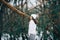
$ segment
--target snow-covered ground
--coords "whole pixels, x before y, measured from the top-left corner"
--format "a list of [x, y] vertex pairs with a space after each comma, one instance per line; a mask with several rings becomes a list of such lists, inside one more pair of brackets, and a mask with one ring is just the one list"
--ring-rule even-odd
[[[2, 35], [1, 40], [10, 40], [10, 35], [6, 33]], [[17, 38], [14, 39], [17, 40], [22, 40], [22, 36], [21, 36]], [[38, 40], [40, 39], [39, 36], [36, 35], [35, 39], [36, 38]], [[26, 37], [25, 40], [27, 40]], [[13, 36], [12, 37], [13, 39]]]

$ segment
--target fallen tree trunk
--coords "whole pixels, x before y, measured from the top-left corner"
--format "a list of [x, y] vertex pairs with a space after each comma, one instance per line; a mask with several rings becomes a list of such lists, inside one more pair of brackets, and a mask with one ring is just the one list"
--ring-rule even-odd
[[31, 17], [25, 13], [20, 11], [14, 7], [10, 4], [8, 3], [4, 0], [0, 0], [0, 2], [2, 2], [4, 4], [13, 11], [19, 14], [20, 15], [25, 16], [29, 18]]

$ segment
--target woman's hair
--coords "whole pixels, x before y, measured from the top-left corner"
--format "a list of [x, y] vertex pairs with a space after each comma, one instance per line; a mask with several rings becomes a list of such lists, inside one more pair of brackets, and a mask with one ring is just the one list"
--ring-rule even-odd
[[32, 18], [35, 23], [36, 25], [37, 23], [36, 18], [35, 20], [32, 16]]

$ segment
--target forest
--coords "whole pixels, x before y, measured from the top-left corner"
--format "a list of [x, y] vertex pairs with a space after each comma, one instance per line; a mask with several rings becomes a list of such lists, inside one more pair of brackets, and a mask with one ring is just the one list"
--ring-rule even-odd
[[[2, 36], [3, 37], [7, 38], [3, 40], [29, 40], [28, 35], [28, 30], [29, 22], [30, 18], [29, 20], [31, 14], [38, 14], [39, 16], [37, 19], [39, 23], [37, 25], [37, 29], [36, 29], [38, 33], [37, 34], [38, 37], [40, 38], [41, 36], [41, 39], [38, 40], [60, 40], [60, 0], [32, 0], [34, 1], [30, 0], [0, 0], [0, 40], [2, 40]], [[41, 32], [43, 32], [42, 35], [43, 36], [39, 35], [42, 33]]]

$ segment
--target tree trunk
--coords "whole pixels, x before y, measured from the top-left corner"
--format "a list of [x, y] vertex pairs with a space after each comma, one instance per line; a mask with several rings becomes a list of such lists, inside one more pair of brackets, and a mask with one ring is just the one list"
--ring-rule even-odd
[[0, 2], [1, 2], [7, 6], [9, 8], [20, 15], [27, 16], [29, 19], [30, 16], [18, 10], [14, 7], [5, 1], [4, 0], [0, 0]]

